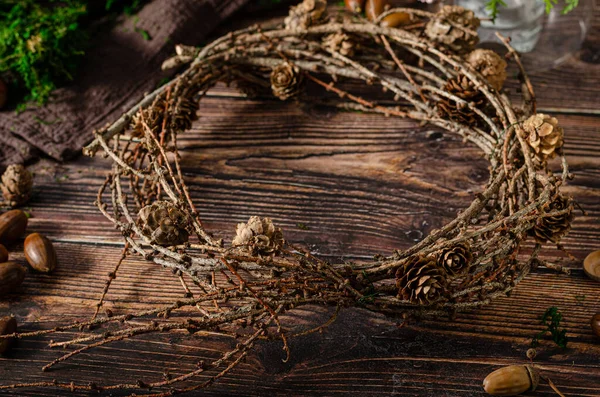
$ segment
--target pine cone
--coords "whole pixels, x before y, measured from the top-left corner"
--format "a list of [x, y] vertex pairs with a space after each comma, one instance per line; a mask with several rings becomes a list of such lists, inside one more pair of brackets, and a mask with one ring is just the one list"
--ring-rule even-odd
[[323, 38], [323, 46], [327, 49], [333, 52], [337, 52], [344, 56], [351, 57], [355, 54], [355, 44], [349, 35], [342, 33], [331, 33]]
[[297, 29], [306, 29], [311, 26], [320, 23], [326, 11], [327, 3], [325, 0], [305, 0], [296, 6], [290, 7], [289, 15], [284, 19], [285, 28], [290, 30]]
[[287, 62], [279, 65], [272, 70], [270, 78], [272, 91], [274, 95], [282, 100], [285, 100], [298, 95], [300, 91], [302, 80], [302, 76], [298, 67]]
[[237, 246], [245, 246], [249, 248], [252, 253], [269, 254], [276, 252], [282, 247], [284, 242], [282, 230], [274, 225], [270, 218], [260, 218], [256, 216], [252, 216], [247, 223], [238, 223], [236, 230], [236, 237], [232, 240], [232, 245]]
[[486, 78], [489, 83], [496, 91], [500, 91], [502, 88], [507, 76], [506, 73], [507, 64], [504, 59], [494, 52], [495, 51], [484, 49], [477, 49], [469, 53], [466, 59], [467, 63], [480, 73], [480, 74]]
[[563, 129], [558, 124], [558, 119], [545, 114], [539, 113], [530, 117], [524, 122], [523, 127], [529, 144], [535, 152], [539, 160], [542, 162], [555, 157], [557, 152], [561, 150], [563, 143]]
[[442, 251], [438, 258], [438, 266], [446, 271], [450, 275], [460, 275], [468, 270], [473, 257], [470, 247], [465, 244], [459, 244], [455, 246]]
[[19, 164], [12, 165], [9, 165], [2, 176], [1, 180], [2, 182], [0, 186], [4, 198], [10, 206], [18, 206], [24, 204], [29, 200], [33, 184], [33, 178], [31, 173], [26, 168]]
[[546, 212], [550, 212], [566, 210], [564, 214], [555, 216], [539, 218], [533, 228], [529, 232], [538, 242], [543, 243], [550, 241], [554, 243], [559, 243], [560, 239], [567, 234], [570, 230], [573, 219], [573, 203], [571, 199], [562, 195], [558, 195], [550, 204]]
[[[460, 75], [449, 80], [444, 88], [445, 91], [473, 104], [476, 108], [481, 108], [485, 106], [486, 100], [485, 95], [475, 88], [469, 79], [465, 75]], [[482, 121], [473, 110], [466, 106], [461, 105], [450, 99], [446, 98], [442, 98], [437, 104], [437, 109], [441, 116], [446, 117], [452, 120], [465, 125], [480, 125]]]
[[188, 225], [189, 221], [187, 216], [172, 203], [165, 201], [156, 201], [150, 205], [146, 206], [139, 211], [138, 218], [138, 224], [142, 229], [143, 234], [149, 238], [152, 243], [163, 246], [179, 245], [187, 242], [189, 238]]
[[443, 292], [445, 283], [445, 276], [442, 270], [438, 266], [434, 257], [413, 256], [401, 267], [396, 271], [396, 285], [399, 290], [399, 296], [413, 303], [428, 304], [440, 297]]
[[425, 33], [431, 40], [442, 44], [456, 53], [461, 54], [471, 51], [478, 42], [479, 38], [477, 34], [473, 34], [452, 25], [457, 25], [473, 31], [476, 31], [480, 24], [480, 20], [474, 15], [473, 11], [465, 9], [459, 6], [446, 5], [426, 24]]

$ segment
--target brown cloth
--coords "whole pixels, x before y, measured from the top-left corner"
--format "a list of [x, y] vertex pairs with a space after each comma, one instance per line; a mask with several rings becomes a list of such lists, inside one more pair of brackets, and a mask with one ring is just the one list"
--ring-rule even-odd
[[[248, 0], [153, 0], [141, 9], [136, 18], [122, 16], [110, 30], [94, 34], [77, 76], [72, 86], [56, 90], [50, 102], [44, 107], [33, 106], [18, 115], [13, 109], [0, 112], [0, 169], [9, 164], [27, 162], [44, 155], [60, 161], [67, 159], [81, 152], [81, 147], [93, 139], [92, 130], [114, 120], [140, 100], [145, 92], [150, 92], [157, 87], [161, 80], [170, 75], [160, 70], [161, 63], [174, 52], [174, 44], [200, 45], [202, 39], [224, 19], [246, 4]], [[149, 33], [151, 40], [146, 40], [140, 32], [141, 28]]]

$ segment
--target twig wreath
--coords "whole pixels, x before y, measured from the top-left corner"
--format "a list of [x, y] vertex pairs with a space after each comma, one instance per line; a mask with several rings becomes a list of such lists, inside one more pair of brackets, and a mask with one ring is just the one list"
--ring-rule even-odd
[[[326, 304], [339, 308], [358, 306], [399, 318], [454, 315], [457, 311], [476, 308], [507, 294], [541, 261], [537, 257], [543, 243], [559, 243], [571, 226], [574, 201], [560, 193], [560, 187], [570, 176], [562, 150], [564, 132], [553, 117], [536, 113], [534, 92], [518, 56], [505, 38], [506, 58], [517, 63], [522, 84], [523, 106], [515, 108], [502, 88], [506, 75], [506, 61], [494, 52], [474, 48], [478, 41], [476, 31], [479, 22], [470, 11], [448, 5], [436, 14], [413, 9], [395, 8], [380, 15], [374, 22], [348, 15], [327, 16], [325, 1], [307, 0], [291, 9], [284, 25], [266, 29], [256, 26], [227, 34], [199, 50], [178, 46], [178, 55], [165, 65], [192, 63], [170, 83], [150, 94], [111, 125], [95, 134], [96, 140], [83, 150], [90, 156], [102, 149], [114, 166], [98, 192], [96, 204], [103, 215], [121, 231], [126, 242], [121, 259], [110, 275], [93, 319], [48, 330], [9, 335], [16, 338], [81, 328], [85, 336], [49, 345], [78, 348], [44, 366], [45, 370], [90, 349], [143, 334], [185, 330], [197, 336], [208, 330], [235, 337], [239, 343], [215, 361], [205, 363], [185, 375], [159, 380], [140, 380], [135, 384], [79, 384], [58, 381], [0, 386], [0, 389], [30, 386], [60, 387], [75, 390], [158, 389], [156, 396], [166, 396], [204, 388], [232, 370], [248, 354], [259, 339], [280, 339], [289, 356], [288, 341], [293, 337], [321, 330], [335, 319], [298, 334], [290, 333], [280, 315], [303, 304]], [[368, 263], [331, 264], [286, 241], [284, 232], [268, 218], [251, 217], [248, 222], [239, 224], [230, 245], [216, 239], [204, 228], [182, 174], [176, 138], [195, 121], [200, 99], [217, 82], [232, 83], [248, 94], [270, 88], [280, 100], [301, 99], [304, 85], [313, 84], [337, 95], [334, 103], [337, 107], [412, 119], [445, 129], [480, 147], [491, 164], [488, 184], [455, 219], [410, 248]], [[97, 316], [122, 260], [131, 253], [173, 270], [183, 283], [187, 297], [166, 306], [115, 316]], [[340, 88], [339, 79], [379, 86], [394, 102], [373, 102]], [[408, 16], [401, 27], [384, 26], [394, 12]], [[548, 160], [556, 156], [561, 157], [562, 171], [557, 174], [548, 167]], [[534, 249], [523, 253], [520, 246], [529, 236], [536, 240]], [[186, 319], [169, 317], [182, 307], [198, 311], [185, 313]], [[227, 285], [218, 285], [215, 274], [226, 277]], [[186, 279], [197, 286], [193, 294]]]

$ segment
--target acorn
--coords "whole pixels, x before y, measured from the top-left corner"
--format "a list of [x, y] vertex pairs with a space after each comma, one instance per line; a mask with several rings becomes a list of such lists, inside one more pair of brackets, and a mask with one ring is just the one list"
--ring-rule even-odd
[[2, 263], [7, 262], [9, 257], [9, 253], [7, 249], [6, 249], [4, 245], [0, 244], [0, 263]]
[[600, 281], [600, 249], [589, 254], [584, 260], [583, 265], [584, 271], [588, 277], [596, 281]]
[[[17, 330], [17, 323], [15, 318], [11, 316], [7, 316], [0, 319], [0, 335], [6, 335], [15, 333]], [[4, 338], [0, 340], [0, 354], [7, 353], [14, 341], [14, 338]]]
[[411, 21], [411, 17], [408, 13], [402, 12], [395, 12], [383, 18], [380, 25], [384, 27], [395, 27], [407, 24]]
[[600, 312], [597, 312], [592, 318], [591, 323], [591, 327], [593, 332], [596, 336], [600, 338]]
[[24, 253], [27, 260], [31, 267], [40, 272], [47, 273], [51, 272], [56, 268], [57, 260], [56, 252], [50, 240], [46, 237], [38, 233], [33, 233], [26, 238], [24, 244]]
[[0, 243], [13, 242], [22, 237], [25, 233], [28, 221], [27, 217], [23, 211], [16, 209], [0, 215]]
[[537, 387], [539, 383], [539, 371], [530, 365], [511, 365], [499, 369], [491, 373], [484, 379], [483, 384], [484, 389], [488, 394], [496, 396], [514, 396], [527, 391], [534, 391]]
[[9, 261], [11, 262], [0, 263], [0, 296], [7, 294], [13, 291], [19, 287], [22, 283], [25, 277], [25, 269], [19, 264], [15, 262]]
[[355, 13], [360, 13], [364, 10], [365, 0], [345, 0], [345, 5], [348, 10]]
[[388, 3], [386, 0], [366, 0], [365, 11], [366, 16], [369, 21], [374, 21], [380, 14], [384, 12]]

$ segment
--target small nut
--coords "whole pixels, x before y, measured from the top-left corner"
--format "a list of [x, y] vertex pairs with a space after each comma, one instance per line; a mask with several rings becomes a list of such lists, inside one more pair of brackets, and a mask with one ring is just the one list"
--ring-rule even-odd
[[46, 237], [38, 233], [33, 233], [26, 238], [24, 244], [24, 253], [27, 260], [31, 267], [38, 271], [45, 273], [51, 272], [56, 268], [57, 260], [56, 252], [50, 240]]
[[[10, 316], [0, 318], [0, 335], [7, 335], [15, 333], [17, 329], [17, 323], [15, 317]], [[7, 353], [14, 341], [14, 338], [4, 338], [0, 340], [0, 354]]]
[[16, 209], [0, 215], [0, 243], [8, 243], [16, 241], [23, 236], [27, 227], [28, 219], [23, 211]]
[[592, 318], [591, 323], [591, 327], [593, 332], [596, 336], [600, 338], [600, 312], [597, 312]]
[[395, 27], [408, 24], [411, 20], [411, 16], [407, 13], [401, 12], [395, 12], [383, 18], [380, 25], [384, 27]]
[[2, 263], [7, 262], [9, 257], [9, 253], [7, 249], [6, 249], [4, 245], [0, 244], [0, 263]]
[[0, 263], [0, 295], [4, 295], [9, 293], [13, 291], [21, 285], [25, 277], [25, 270], [22, 266], [15, 262], [6, 262], [4, 263]]
[[511, 365], [499, 369], [491, 373], [484, 379], [483, 384], [484, 389], [488, 394], [496, 396], [514, 396], [527, 391], [533, 391], [537, 388], [539, 381], [539, 373], [532, 365]]
[[532, 360], [536, 357], [537, 353], [536, 349], [532, 348], [531, 348], [527, 350], [526, 355], [528, 359]]
[[378, 16], [384, 12], [388, 3], [386, 0], [366, 0], [365, 11], [366, 16], [369, 21], [375, 21]]

